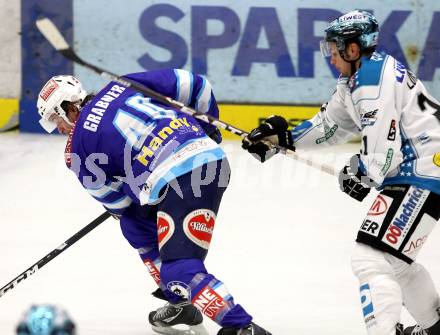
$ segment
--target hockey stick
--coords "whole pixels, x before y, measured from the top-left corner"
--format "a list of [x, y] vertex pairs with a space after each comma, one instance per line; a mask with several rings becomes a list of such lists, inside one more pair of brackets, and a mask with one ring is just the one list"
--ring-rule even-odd
[[110, 217], [110, 212], [105, 212], [98, 217], [67, 240], [55, 249], [50, 252], [45, 256], [37, 262], [0, 289], [0, 298], [9, 291], [13, 289], [20, 283], [32, 275], [37, 271], [56, 257], [75, 243], [94, 229], [108, 218]]
[[[66, 41], [58, 29], [50, 19], [43, 18], [36, 21], [36, 26], [53, 47], [64, 56], [68, 59], [85, 67], [110, 80], [115, 81], [128, 88], [132, 88], [140, 92], [165, 104], [175, 108], [186, 114], [242, 137], [249, 135], [245, 131], [235, 127], [214, 117], [197, 111], [184, 105], [184, 104], [169, 97], [163, 95], [137, 82], [119, 76], [109, 71], [105, 70], [87, 62], [80, 58]], [[300, 156], [294, 152], [285, 148], [277, 147], [278, 150], [292, 158], [329, 174], [336, 176], [337, 174], [332, 166], [317, 163], [307, 158]]]

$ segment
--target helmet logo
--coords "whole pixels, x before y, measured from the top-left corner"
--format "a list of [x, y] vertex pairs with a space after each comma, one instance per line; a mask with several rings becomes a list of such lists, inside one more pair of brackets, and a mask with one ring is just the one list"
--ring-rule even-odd
[[354, 13], [349, 13], [339, 18], [340, 23], [341, 22], [352, 21], [367, 21], [369, 17], [363, 14], [359, 13], [352, 14]]
[[40, 97], [45, 101], [47, 101], [52, 94], [59, 86], [53, 79], [49, 81], [48, 81], [46, 85], [43, 88], [40, 94]]

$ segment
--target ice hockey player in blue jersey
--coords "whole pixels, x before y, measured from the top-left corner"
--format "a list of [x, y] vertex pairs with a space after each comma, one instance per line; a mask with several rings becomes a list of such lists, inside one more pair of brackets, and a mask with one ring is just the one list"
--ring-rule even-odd
[[361, 202], [373, 186], [380, 190], [360, 228], [352, 257], [352, 270], [359, 280], [362, 309], [368, 333], [372, 335], [387, 335], [404, 334], [399, 323], [402, 303], [418, 323], [418, 327], [405, 328], [405, 335], [440, 334], [440, 318], [437, 311], [440, 305], [440, 299], [429, 274], [424, 267], [414, 260], [440, 217], [440, 103], [429, 94], [424, 86], [410, 70], [392, 56], [375, 51], [378, 41], [378, 22], [372, 14], [366, 11], [354, 10], [333, 21], [325, 31], [325, 38], [321, 43], [321, 50], [324, 56], [331, 56], [331, 63], [340, 73], [335, 92], [315, 117], [289, 131], [286, 120], [278, 116], [269, 117], [243, 141], [243, 147], [263, 162], [278, 151], [261, 140], [294, 150], [310, 150], [345, 142], [357, 136], [362, 138], [360, 150], [341, 171], [339, 179], [341, 190]]
[[[39, 94], [38, 107], [41, 118], [40, 123], [49, 133], [57, 127], [60, 132], [69, 136], [65, 152], [66, 164], [76, 175], [88, 193], [101, 203], [110, 212], [119, 218], [123, 235], [137, 251], [159, 288], [153, 295], [168, 302], [164, 307], [150, 313], [149, 320], [154, 330], [168, 334], [181, 334], [173, 326], [182, 324], [193, 327], [202, 324], [202, 312], [222, 327], [218, 333], [222, 335], [264, 335], [271, 334], [252, 322], [252, 318], [239, 304], [235, 304], [233, 298], [223, 283], [206, 270], [204, 260], [207, 254], [222, 196], [229, 182], [230, 168], [225, 154], [218, 144], [222, 137], [216, 128], [117, 83], [111, 82], [95, 95], [87, 95], [80, 82], [72, 76], [56, 76], [49, 80]], [[202, 77], [184, 70], [165, 69], [126, 75], [125, 77], [181, 102], [201, 112], [218, 117], [218, 108], [209, 82]]]

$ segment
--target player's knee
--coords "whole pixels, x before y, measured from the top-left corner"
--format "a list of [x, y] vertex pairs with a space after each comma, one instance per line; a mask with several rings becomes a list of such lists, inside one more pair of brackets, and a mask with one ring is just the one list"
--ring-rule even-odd
[[375, 275], [380, 274], [393, 274], [393, 269], [390, 264], [385, 257], [385, 253], [369, 246], [361, 243], [356, 243], [352, 254], [351, 263], [353, 273], [359, 278], [368, 278]]

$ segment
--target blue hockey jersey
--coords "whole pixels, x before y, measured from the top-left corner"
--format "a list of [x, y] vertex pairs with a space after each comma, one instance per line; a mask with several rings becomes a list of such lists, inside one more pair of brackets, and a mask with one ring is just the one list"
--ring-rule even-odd
[[[122, 214], [128, 206], [151, 204], [158, 200], [160, 192], [170, 181], [206, 163], [222, 159], [225, 155], [222, 149], [206, 134], [212, 130], [212, 126], [197, 120], [179, 111], [143, 95], [131, 88], [127, 88], [116, 82], [110, 82], [89, 102], [82, 108], [79, 118], [70, 135], [66, 150], [66, 163], [73, 170], [88, 193], [103, 204], [111, 213]], [[179, 101], [203, 113], [218, 117], [218, 108], [209, 82], [202, 77], [183, 70], [166, 69], [125, 75], [125, 77], [138, 82], [164, 95]]]

